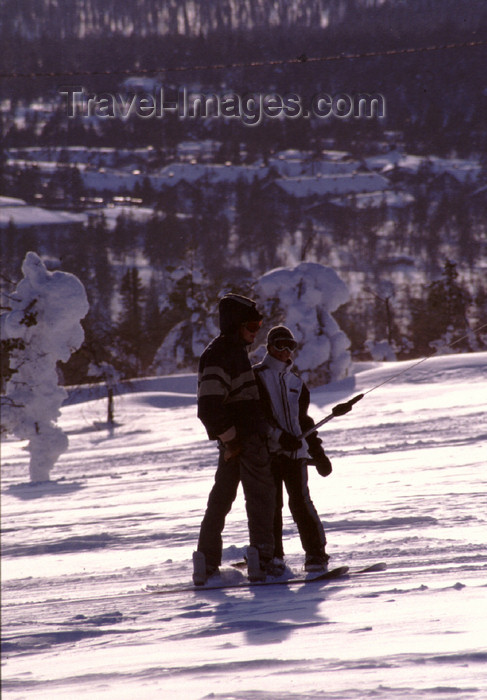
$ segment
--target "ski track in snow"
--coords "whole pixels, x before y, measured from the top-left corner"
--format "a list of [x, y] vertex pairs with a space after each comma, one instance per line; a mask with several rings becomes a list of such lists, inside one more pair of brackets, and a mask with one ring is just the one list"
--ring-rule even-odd
[[[10, 700], [76, 698], [131, 700], [175, 697], [230, 700], [377, 699], [435, 698], [462, 700], [487, 698], [487, 504], [485, 467], [487, 463], [487, 353], [436, 357], [365, 396], [348, 415], [331, 421], [319, 432], [333, 463], [333, 474], [324, 480], [310, 467], [310, 490], [327, 532], [331, 564], [358, 567], [385, 560], [388, 570], [308, 585], [149, 594], [146, 585], [179, 586], [191, 582], [191, 559], [215, 468], [215, 450], [195, 416], [194, 377], [145, 379], [116, 398], [116, 426], [111, 432], [104, 427], [105, 401], [82, 392], [71, 396], [58, 423], [69, 435], [70, 447], [53, 470], [51, 483], [29, 485], [26, 443], [8, 439], [2, 446], [2, 694]], [[336, 402], [370, 389], [408, 364], [373, 363], [350, 379], [312, 392], [312, 416], [320, 420]], [[224, 577], [231, 582], [244, 579], [244, 572], [227, 566], [242, 557], [248, 539], [243, 498], [240, 492], [224, 531]], [[288, 564], [298, 571], [304, 559], [294, 523], [285, 506], [284, 536]]]

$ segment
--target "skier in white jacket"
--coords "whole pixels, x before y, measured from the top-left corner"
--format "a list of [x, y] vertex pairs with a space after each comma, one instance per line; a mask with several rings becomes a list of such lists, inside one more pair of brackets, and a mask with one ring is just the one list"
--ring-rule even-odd
[[272, 427], [269, 443], [269, 448], [272, 455], [272, 466], [277, 492], [277, 499], [274, 521], [275, 559], [284, 559], [282, 529], [283, 484], [285, 484], [289, 499], [290, 510], [298, 529], [305, 556], [305, 570], [318, 571], [326, 568], [329, 557], [325, 550], [326, 538], [323, 526], [310, 496], [308, 485], [308, 462], [311, 458], [321, 476], [328, 476], [332, 470], [331, 463], [324, 451], [316, 431], [303, 440], [298, 437], [314, 426], [314, 421], [308, 414], [310, 394], [306, 385], [293, 368], [292, 354], [298, 345], [292, 333], [286, 326], [276, 326], [269, 331], [267, 338], [267, 353], [262, 361], [253, 367], [267, 418]]

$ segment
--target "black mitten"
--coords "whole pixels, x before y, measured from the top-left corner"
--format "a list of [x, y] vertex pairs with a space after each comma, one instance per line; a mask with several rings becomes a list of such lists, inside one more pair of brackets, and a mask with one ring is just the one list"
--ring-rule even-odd
[[321, 476], [325, 477], [331, 474], [332, 470], [332, 465], [330, 459], [323, 453], [313, 458], [313, 463], [315, 464], [317, 471]]
[[298, 438], [290, 433], [282, 431], [278, 441], [282, 448], [286, 451], [292, 452], [298, 450], [302, 445], [302, 441]]

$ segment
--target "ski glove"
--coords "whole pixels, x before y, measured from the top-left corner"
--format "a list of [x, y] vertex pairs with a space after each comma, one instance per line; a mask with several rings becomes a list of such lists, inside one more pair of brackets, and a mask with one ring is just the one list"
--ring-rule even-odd
[[325, 477], [331, 474], [332, 470], [332, 465], [330, 459], [324, 453], [320, 455], [313, 458], [313, 463], [315, 464], [317, 471], [320, 476]]
[[281, 447], [286, 451], [292, 452], [298, 450], [302, 445], [302, 441], [298, 438], [290, 433], [283, 430], [278, 440]]

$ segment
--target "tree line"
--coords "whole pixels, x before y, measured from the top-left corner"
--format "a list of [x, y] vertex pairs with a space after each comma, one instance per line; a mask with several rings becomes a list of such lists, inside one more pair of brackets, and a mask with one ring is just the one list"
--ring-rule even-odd
[[[232, 31], [276, 31], [328, 26], [335, 30], [354, 21], [362, 25], [365, 33], [372, 28], [382, 35], [393, 26], [404, 27], [406, 23], [428, 28], [434, 23], [445, 23], [453, 18], [458, 20], [458, 3], [453, 0], [410, 0], [406, 3], [399, 3], [393, 0], [309, 0], [299, 3], [290, 3], [285, 0], [187, 0], [126, 0], [122, 3], [112, 0], [79, 0], [69, 3], [60, 3], [55, 0], [4, 0], [0, 9], [1, 32], [32, 38], [47, 38], [60, 37], [68, 39], [115, 34], [138, 34], [142, 36], [161, 35], [195, 36]], [[462, 6], [462, 22], [467, 30], [471, 31], [476, 28], [483, 8], [482, 0], [472, 0]]]
[[[219, 294], [230, 290], [251, 294], [253, 285], [262, 274], [275, 267], [309, 259], [335, 268], [347, 283], [360, 278], [360, 290], [352, 293], [352, 300], [336, 313], [339, 324], [351, 341], [353, 358], [368, 358], [367, 341], [386, 339], [399, 358], [416, 357], [431, 351], [431, 342], [444, 342], [447, 332], [474, 328], [487, 320], [487, 290], [474, 264], [471, 268], [461, 259], [461, 275], [449, 253], [462, 254], [461, 235], [456, 249], [446, 243], [453, 240], [448, 214], [443, 222], [447, 229], [436, 228], [428, 240], [430, 220], [418, 228], [420, 212], [413, 208], [392, 224], [399, 228], [395, 235], [384, 237], [380, 233], [388, 212], [384, 210], [335, 212], [324, 225], [322, 212], [316, 219], [295, 200], [277, 201], [267, 182], [239, 182], [233, 191], [209, 187], [175, 189], [154, 195], [153, 214], [143, 223], [125, 211], [111, 227], [103, 215], [92, 215], [88, 224], [79, 226], [76, 248], [67, 245], [66, 234], [42, 233], [38, 230], [16, 229], [13, 224], [2, 232], [2, 274], [4, 290], [18, 280], [20, 265], [27, 250], [40, 252], [47, 264], [75, 274], [84, 284], [91, 308], [83, 323], [87, 340], [63, 370], [67, 384], [89, 381], [92, 366], [112, 366], [126, 379], [149, 373], [158, 349], [177, 324], [213, 314]], [[387, 263], [387, 254], [402, 259], [424, 282], [412, 284], [396, 276]], [[457, 349], [480, 349], [482, 342], [481, 336], [470, 339]], [[481, 250], [480, 228], [475, 244]]]
[[[287, 147], [308, 147], [316, 140], [334, 138], [339, 147], [361, 147], [378, 134], [397, 130], [408, 151], [468, 154], [487, 151], [485, 121], [486, 95], [476, 87], [482, 82], [487, 47], [473, 45], [487, 31], [487, 5], [480, 0], [472, 0], [462, 7], [462, 22], [458, 24], [458, 3], [451, 0], [416, 0], [406, 3], [373, 3], [356, 0], [310, 0], [306, 3], [289, 3], [264, 0], [163, 2], [127, 0], [123, 3], [89, 0], [72, 3], [54, 3], [49, 0], [5, 1], [0, 8], [3, 72], [55, 74], [51, 77], [4, 79], [2, 93], [13, 101], [10, 113], [2, 116], [5, 145], [24, 145], [59, 143], [93, 146], [97, 140], [105, 145], [153, 145], [166, 149], [183, 138], [215, 138], [227, 141], [239, 140], [251, 144], [262, 140], [274, 147], [286, 142]], [[34, 118], [22, 127], [14, 120], [16, 100], [29, 101], [39, 97], [54, 102], [62, 82], [81, 83], [91, 92], [116, 92], [127, 75], [137, 74], [137, 68], [173, 88], [183, 85], [209, 92], [220, 90], [223, 85], [238, 93], [263, 92], [295, 93], [310, 98], [317, 93], [382, 93], [386, 102], [386, 117], [381, 120], [284, 120], [253, 128], [219, 119], [194, 123], [168, 119], [156, 129], [150, 120], [134, 119], [124, 123], [69, 123], [61, 109], [49, 118], [49, 124], [39, 129]], [[357, 59], [310, 62], [306, 58], [374, 53]], [[176, 31], [173, 20], [156, 18], [173, 13], [189, 16], [191, 31], [178, 19]], [[219, 65], [219, 69], [191, 70], [192, 66]], [[438, 50], [409, 52], [410, 47], [434, 47]], [[264, 64], [275, 59], [286, 62], [281, 66]], [[230, 68], [229, 63], [242, 63], [242, 67]], [[191, 30], [203, 22], [205, 30]], [[453, 43], [459, 48], [441, 48]]]

